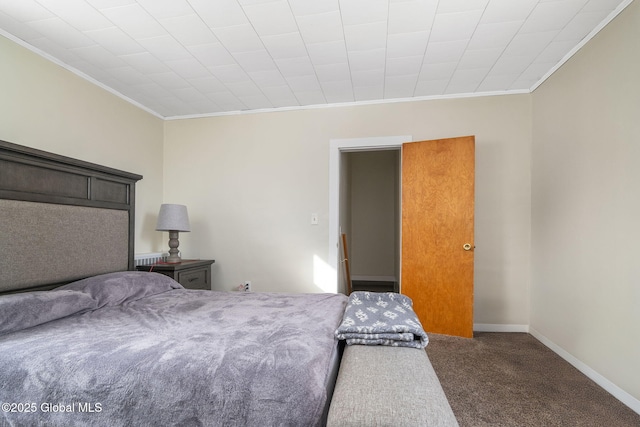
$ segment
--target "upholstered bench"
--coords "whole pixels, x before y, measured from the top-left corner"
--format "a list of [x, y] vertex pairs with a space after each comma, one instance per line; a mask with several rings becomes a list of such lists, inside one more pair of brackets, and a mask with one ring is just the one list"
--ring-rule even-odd
[[399, 347], [353, 345], [345, 347], [335, 388], [328, 414], [327, 427], [412, 426], [459, 426], [425, 350]]

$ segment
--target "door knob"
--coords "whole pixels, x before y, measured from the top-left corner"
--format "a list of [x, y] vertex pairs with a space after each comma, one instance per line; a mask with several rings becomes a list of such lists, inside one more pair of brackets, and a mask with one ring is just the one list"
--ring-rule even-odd
[[466, 243], [463, 245], [463, 249], [466, 251], [468, 251], [472, 249], [472, 245], [468, 243]]

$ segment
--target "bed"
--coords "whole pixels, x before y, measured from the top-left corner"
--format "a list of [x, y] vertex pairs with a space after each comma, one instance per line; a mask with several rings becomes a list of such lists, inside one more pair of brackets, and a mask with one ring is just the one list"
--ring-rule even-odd
[[1, 425], [128, 425], [324, 426], [340, 360], [341, 348], [333, 333], [343, 317], [347, 297], [339, 294], [275, 294], [187, 290], [165, 275], [134, 271], [133, 252], [135, 184], [142, 176], [0, 141], [0, 374]]

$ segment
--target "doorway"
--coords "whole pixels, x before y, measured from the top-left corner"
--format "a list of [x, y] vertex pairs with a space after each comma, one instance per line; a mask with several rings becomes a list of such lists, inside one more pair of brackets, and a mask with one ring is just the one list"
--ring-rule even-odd
[[335, 286], [336, 292], [346, 293], [347, 289], [340, 261], [340, 237], [343, 232], [349, 235], [349, 211], [343, 207], [349, 206], [347, 197], [348, 193], [347, 178], [348, 168], [344, 163], [343, 153], [354, 151], [368, 151], [390, 149], [400, 150], [404, 142], [412, 141], [412, 135], [362, 138], [334, 139], [330, 140], [329, 167], [329, 234], [328, 263], [335, 275]]
[[[436, 140], [412, 142], [410, 137], [369, 138], [356, 140], [332, 140], [330, 147], [330, 217], [329, 221], [330, 239], [329, 262], [336, 266], [334, 271], [338, 272], [338, 237], [342, 232], [349, 233], [352, 222], [344, 207], [349, 206], [348, 166], [348, 157], [343, 157], [343, 152], [376, 148], [401, 148], [402, 194], [401, 210], [402, 236], [402, 247], [400, 265], [400, 291], [413, 299], [414, 308], [426, 331], [461, 336], [471, 337], [473, 324], [473, 271], [474, 179], [475, 137], [468, 136]], [[341, 274], [336, 274], [337, 291], [344, 292], [346, 283]]]
[[352, 289], [377, 292], [399, 292], [400, 262], [400, 149], [387, 149], [346, 151], [341, 153], [341, 163], [345, 169], [344, 177], [345, 181], [341, 191], [347, 192], [340, 197], [345, 200], [342, 226], [347, 238], [352, 284]]

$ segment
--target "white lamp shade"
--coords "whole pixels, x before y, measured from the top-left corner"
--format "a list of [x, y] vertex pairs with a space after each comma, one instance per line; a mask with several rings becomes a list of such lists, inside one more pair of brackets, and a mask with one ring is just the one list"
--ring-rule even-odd
[[156, 230], [159, 231], [171, 231], [190, 232], [190, 225], [186, 206], [175, 204], [162, 204], [159, 212]]

